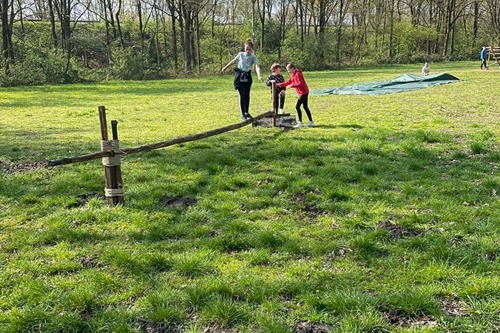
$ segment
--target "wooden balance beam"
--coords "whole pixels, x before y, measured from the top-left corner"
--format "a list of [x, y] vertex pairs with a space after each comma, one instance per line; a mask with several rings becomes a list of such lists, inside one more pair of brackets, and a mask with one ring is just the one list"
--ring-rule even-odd
[[[188, 136], [175, 138], [171, 140], [129, 148], [120, 149], [120, 154], [124, 155], [141, 152], [145, 152], [187, 142], [194, 141], [213, 136], [241, 128], [261, 119], [275, 116], [272, 110], [267, 112], [256, 116], [251, 120], [247, 120], [243, 122], [204, 132]], [[102, 151], [100, 152], [94, 153], [72, 157], [57, 159], [48, 161], [48, 166], [50, 167], [99, 159], [105, 157], [112, 157], [118, 155], [112, 151]]]

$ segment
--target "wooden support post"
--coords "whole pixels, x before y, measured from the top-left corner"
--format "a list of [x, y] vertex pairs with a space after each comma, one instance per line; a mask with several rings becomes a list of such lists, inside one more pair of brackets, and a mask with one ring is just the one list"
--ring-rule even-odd
[[112, 134], [113, 140], [117, 143], [115, 148], [117, 153], [117, 160], [118, 164], [111, 167], [112, 175], [112, 189], [117, 189], [121, 195], [113, 196], [113, 205], [122, 204], [124, 203], [123, 183], [122, 179], [121, 168], [121, 156], [119, 146], [118, 131], [117, 127], [118, 123], [115, 119], [111, 121], [112, 130]]
[[271, 126], [276, 127], [276, 117], [278, 113], [278, 110], [279, 98], [277, 98], [276, 94], [277, 86], [276, 88], [276, 83], [275, 81], [271, 83], [272, 101], [272, 105], [274, 113], [272, 123], [273, 125]]
[[105, 196], [109, 206], [115, 206], [118, 204], [123, 204], [123, 188], [120, 165], [121, 163], [121, 156], [119, 146], [117, 127], [117, 122], [112, 120], [112, 128], [113, 140], [108, 140], [108, 136], [105, 106], [99, 106], [99, 114], [101, 133], [101, 152], [112, 152], [111, 156], [102, 157], [102, 164], [104, 165], [105, 173]]
[[277, 91], [276, 82], [272, 82], [271, 86], [272, 98], [272, 106], [273, 110], [275, 113], [276, 115], [278, 112], [278, 107], [279, 101], [276, 95], [276, 89]]

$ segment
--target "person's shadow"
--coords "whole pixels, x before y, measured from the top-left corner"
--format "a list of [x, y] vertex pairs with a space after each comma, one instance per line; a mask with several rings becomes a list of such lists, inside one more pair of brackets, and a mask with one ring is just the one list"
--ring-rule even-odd
[[364, 128], [363, 126], [355, 124], [351, 124], [333, 125], [320, 125], [322, 124], [314, 126], [314, 128], [326, 129], [345, 128], [360, 129]]

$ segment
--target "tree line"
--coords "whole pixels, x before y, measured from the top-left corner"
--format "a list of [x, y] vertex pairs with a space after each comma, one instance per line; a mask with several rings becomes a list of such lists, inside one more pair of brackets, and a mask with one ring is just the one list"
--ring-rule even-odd
[[498, 46], [500, 42], [500, 2], [495, 0], [219, 0], [0, 0], [2, 36], [2, 50], [0, 80], [1, 86], [72, 82], [110, 78], [125, 79], [142, 79], [217, 72], [241, 47], [245, 38], [253, 37], [261, 63], [293, 61], [308, 69], [328, 69], [341, 67], [389, 63], [406, 63], [447, 60], [477, 59], [481, 46]]

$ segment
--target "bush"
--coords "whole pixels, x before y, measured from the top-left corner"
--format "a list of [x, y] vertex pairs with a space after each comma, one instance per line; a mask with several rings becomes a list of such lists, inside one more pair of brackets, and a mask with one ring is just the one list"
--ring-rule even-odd
[[144, 54], [137, 48], [132, 47], [127, 49], [115, 48], [112, 54], [113, 54], [112, 69], [114, 78], [118, 79], [129, 80], [140, 80], [144, 79], [146, 68], [147, 70], [146, 62], [146, 58]]
[[[13, 64], [10, 64], [8, 70], [3, 70], [0, 75], [0, 85], [6, 87], [12, 86], [29, 85], [38, 85], [46, 83], [46, 78], [41, 68], [39, 67], [35, 67], [30, 69], [26, 68], [25, 63], [17, 63]], [[5, 63], [3, 62], [1, 67], [5, 68]]]
[[[23, 51], [16, 54], [24, 54], [17, 61], [9, 65], [9, 70], [3, 72], [0, 76], [0, 85], [5, 86], [36, 85], [47, 84], [70, 83], [78, 81], [78, 76], [76, 71], [72, 62], [68, 64], [67, 59], [61, 50], [28, 47], [22, 47]], [[5, 62], [3, 66], [5, 69]]]
[[295, 35], [291, 35], [287, 37], [283, 43], [283, 48], [282, 57], [288, 61], [286, 62], [291, 62], [295, 64], [299, 67], [303, 69], [310, 69], [315, 67], [313, 63], [311, 53], [307, 51], [313, 47], [311, 44], [315, 44], [309, 39], [304, 40], [304, 48], [300, 48], [300, 43]]

